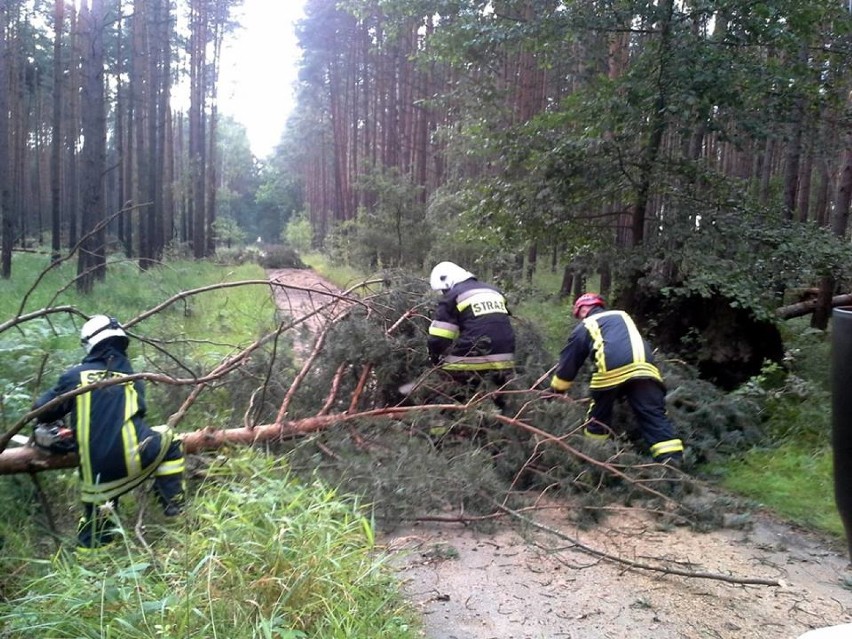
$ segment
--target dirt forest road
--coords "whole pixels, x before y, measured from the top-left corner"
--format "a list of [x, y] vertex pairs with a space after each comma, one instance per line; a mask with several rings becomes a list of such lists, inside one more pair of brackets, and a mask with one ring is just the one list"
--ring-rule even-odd
[[[502, 522], [494, 533], [480, 533], [456, 523], [425, 523], [397, 531], [381, 539], [407, 596], [422, 615], [425, 639], [795, 639], [808, 629], [852, 622], [852, 575], [844, 549], [837, 542], [803, 531], [760, 513], [734, 527], [702, 534], [683, 527], [662, 527], [639, 509], [618, 508], [592, 530], [577, 530], [570, 521], [570, 504], [559, 503], [527, 515], [545, 529]], [[317, 295], [288, 295], [283, 301], [294, 315], [314, 310], [323, 292], [336, 289], [310, 270], [288, 270], [269, 272], [270, 279], [317, 290]], [[695, 575], [666, 574], [664, 568]], [[656, 566], [656, 571], [638, 566]]]
[[[524, 533], [517, 527], [503, 526], [495, 535], [478, 534], [457, 525], [421, 525], [395, 534], [386, 541], [389, 550], [400, 553], [396, 563], [407, 594], [422, 612], [427, 639], [706, 639], [794, 639], [810, 628], [852, 622], [852, 592], [845, 586], [847, 559], [824, 541], [762, 516], [745, 530], [728, 529], [704, 534], [681, 528], [661, 530], [643, 513], [625, 508], [592, 530], [578, 531], [570, 525], [567, 507], [556, 510], [540, 511], [533, 518], [570, 537], [571, 542], [546, 532]], [[629, 563], [671, 568], [707, 577], [687, 577], [627, 567]], [[757, 585], [762, 579], [779, 585]], [[594, 550], [613, 558], [606, 560]]]

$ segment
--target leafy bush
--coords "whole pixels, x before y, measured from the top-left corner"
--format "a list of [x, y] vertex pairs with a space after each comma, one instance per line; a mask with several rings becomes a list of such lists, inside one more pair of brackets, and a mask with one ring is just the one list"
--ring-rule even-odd
[[311, 224], [305, 212], [304, 211], [290, 220], [282, 233], [282, 239], [288, 245], [303, 254], [311, 250], [313, 243], [313, 233]]

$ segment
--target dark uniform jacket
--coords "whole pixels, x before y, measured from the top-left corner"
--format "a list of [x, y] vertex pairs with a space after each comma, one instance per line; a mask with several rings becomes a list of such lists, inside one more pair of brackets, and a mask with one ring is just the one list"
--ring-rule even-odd
[[552, 385], [564, 387], [575, 378], [587, 357], [591, 356], [595, 368], [590, 381], [590, 389], [603, 389], [615, 387], [630, 379], [639, 378], [649, 378], [662, 382], [661, 374], [655, 365], [651, 348], [642, 337], [630, 316], [623, 311], [594, 308], [574, 329], [561, 353]]
[[[66, 400], [40, 416], [41, 421], [53, 421], [71, 415], [70, 426], [75, 432], [80, 457], [81, 499], [84, 503], [104, 503], [132, 489], [153, 473], [161, 463], [172, 441], [171, 430], [160, 431], [150, 428], [143, 418], [146, 411], [144, 387], [140, 379], [130, 383], [117, 384], [87, 392]], [[121, 378], [134, 372], [124, 351], [115, 345], [116, 339], [110, 338], [95, 346], [82, 362], [63, 373], [55, 387], [45, 392], [35, 403], [35, 409], [73, 389], [103, 380]], [[181, 458], [173, 470], [180, 473], [183, 462]], [[169, 469], [160, 468], [157, 474], [168, 474]]]
[[443, 369], [452, 371], [507, 370], [514, 366], [515, 339], [504, 297], [499, 289], [471, 278], [455, 285], [445, 293], [439, 303], [429, 330], [428, 346], [430, 357], [434, 363], [440, 362]]

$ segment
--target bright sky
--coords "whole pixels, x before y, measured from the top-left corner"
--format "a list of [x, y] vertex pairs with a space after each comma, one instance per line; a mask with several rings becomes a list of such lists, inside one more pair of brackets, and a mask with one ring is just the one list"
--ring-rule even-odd
[[244, 26], [224, 42], [220, 70], [219, 113], [229, 115], [245, 125], [254, 155], [261, 159], [267, 157], [278, 143], [288, 116], [293, 107], [299, 54], [294, 29], [295, 23], [303, 17], [304, 0], [244, 0], [244, 5], [236, 10], [235, 17]]

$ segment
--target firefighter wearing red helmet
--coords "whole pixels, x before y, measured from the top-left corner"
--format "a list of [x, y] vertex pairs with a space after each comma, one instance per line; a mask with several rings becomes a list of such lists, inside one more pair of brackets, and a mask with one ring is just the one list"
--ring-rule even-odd
[[579, 321], [562, 352], [550, 385], [555, 392], [567, 392], [587, 357], [591, 357], [595, 367], [590, 382], [591, 403], [583, 433], [590, 438], [607, 439], [612, 431], [610, 427], [614, 403], [620, 397], [626, 398], [637, 419], [642, 436], [646, 442], [655, 461], [680, 461], [683, 453], [683, 443], [675, 434], [674, 426], [666, 415], [665, 400], [665, 389], [660, 371], [655, 365], [651, 348], [643, 338], [631, 317], [623, 311], [607, 310], [604, 299], [596, 293], [586, 293], [577, 298], [573, 306], [573, 314]]

